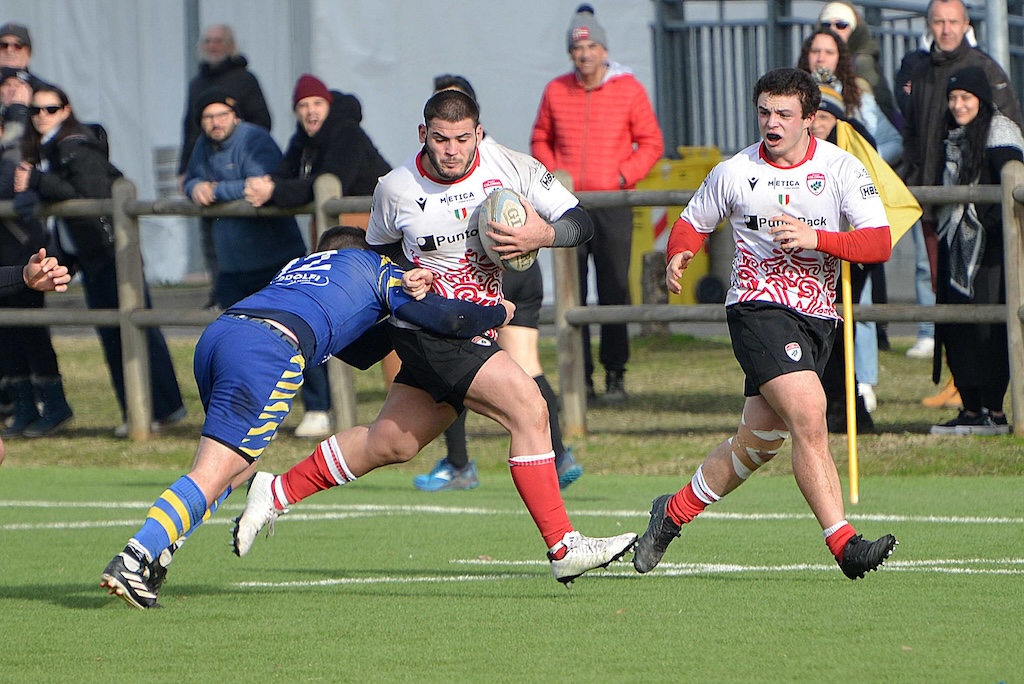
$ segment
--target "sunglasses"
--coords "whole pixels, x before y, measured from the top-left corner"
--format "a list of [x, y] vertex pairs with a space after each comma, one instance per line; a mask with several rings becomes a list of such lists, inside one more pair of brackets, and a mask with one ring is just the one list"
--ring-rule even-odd
[[840, 20], [832, 22], [824, 21], [819, 25], [823, 28], [828, 28], [830, 29], [834, 27], [839, 29], [844, 30], [850, 27], [850, 23], [846, 21]]
[[32, 116], [36, 116], [45, 111], [47, 114], [54, 115], [64, 108], [64, 105], [55, 105], [37, 106], [33, 105], [28, 107], [29, 112]]
[[0, 50], [10, 49], [15, 51], [19, 51], [23, 50], [27, 46], [23, 43], [17, 42], [0, 41]]

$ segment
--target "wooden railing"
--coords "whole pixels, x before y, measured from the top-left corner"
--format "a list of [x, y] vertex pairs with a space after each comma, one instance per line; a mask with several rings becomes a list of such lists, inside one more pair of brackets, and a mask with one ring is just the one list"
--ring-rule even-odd
[[[339, 214], [370, 211], [371, 197], [343, 198], [337, 178], [323, 175], [316, 181], [313, 204], [294, 208], [255, 208], [243, 201], [201, 207], [184, 200], [138, 201], [133, 182], [123, 178], [115, 183], [112, 200], [74, 200], [41, 206], [38, 215], [68, 217], [112, 215], [115, 234], [120, 308], [107, 310], [0, 309], [0, 326], [119, 326], [122, 338], [127, 417], [131, 439], [144, 439], [149, 436], [152, 407], [149, 384], [148, 351], [144, 328], [159, 326], [205, 326], [217, 316], [212, 312], [143, 308], [143, 273], [139, 234], [140, 216], [256, 217], [304, 214], [315, 214], [319, 226], [335, 225]], [[1001, 186], [958, 188], [916, 187], [910, 189], [922, 204], [963, 203], [1001, 203], [1003, 207], [1007, 305], [936, 306], [932, 307], [894, 304], [853, 307], [855, 319], [882, 322], [1007, 322], [1011, 368], [1011, 393], [1014, 434], [1024, 436], [1024, 338], [1022, 298], [1024, 291], [1024, 256], [1020, 234], [1024, 226], [1024, 164], [1015, 161], [1004, 168]], [[586, 433], [586, 393], [579, 325], [606, 323], [647, 323], [724, 322], [726, 310], [720, 305], [580, 306], [575, 250], [555, 249], [553, 261], [558, 362], [563, 410], [562, 430], [569, 436]], [[686, 191], [577, 192], [584, 207], [645, 206], [676, 206], [686, 204], [694, 193]], [[339, 430], [356, 424], [356, 405], [352, 369], [333, 359], [329, 367], [334, 418]], [[15, 218], [12, 201], [0, 202], [0, 218]]]

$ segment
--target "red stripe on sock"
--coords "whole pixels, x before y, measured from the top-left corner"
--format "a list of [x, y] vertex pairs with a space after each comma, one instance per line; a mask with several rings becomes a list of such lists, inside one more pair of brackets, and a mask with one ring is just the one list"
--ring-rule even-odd
[[672, 520], [678, 524], [684, 524], [688, 523], [705, 509], [707, 505], [697, 497], [693, 490], [691, 483], [687, 483], [685, 487], [678, 491], [669, 501], [667, 505], [667, 511]]
[[844, 549], [848, 541], [856, 534], [856, 530], [848, 523], [847, 523], [827, 537], [825, 541], [829, 549], [839, 562], [842, 562]]
[[511, 476], [518, 492], [540, 532], [547, 547], [550, 548], [562, 540], [565, 534], [574, 530], [565, 509], [558, 482], [557, 473], [553, 458], [528, 463], [509, 461]]
[[[328, 468], [322, 448], [319, 444], [312, 454], [292, 467], [280, 477], [285, 493], [290, 503], [294, 504], [315, 493], [337, 486]], [[275, 495], [275, 504], [279, 509], [283, 507]]]

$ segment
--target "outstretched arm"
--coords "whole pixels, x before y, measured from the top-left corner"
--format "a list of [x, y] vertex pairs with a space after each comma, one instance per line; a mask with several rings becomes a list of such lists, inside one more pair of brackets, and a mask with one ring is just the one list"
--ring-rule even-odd
[[500, 305], [487, 306], [461, 300], [444, 298], [434, 293], [429, 293], [421, 300], [411, 300], [396, 307], [392, 313], [397, 317], [440, 336], [468, 339], [484, 333], [488, 330], [506, 325], [511, 319], [515, 310], [515, 305], [507, 300], [501, 300]]

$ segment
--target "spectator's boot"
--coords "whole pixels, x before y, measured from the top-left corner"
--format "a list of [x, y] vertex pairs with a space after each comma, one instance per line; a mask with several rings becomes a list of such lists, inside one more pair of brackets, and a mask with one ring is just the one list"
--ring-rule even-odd
[[2, 432], [2, 437], [6, 439], [23, 436], [26, 429], [40, 418], [37, 408], [32, 384], [30, 378], [22, 376], [4, 378], [4, 386], [14, 405], [14, 409], [11, 424]]
[[29, 438], [45, 437], [55, 433], [67, 424], [73, 417], [73, 413], [65, 398], [64, 390], [60, 376], [40, 377], [34, 378], [32, 383], [42, 404], [42, 412], [39, 418], [23, 430], [23, 436]]

